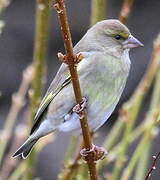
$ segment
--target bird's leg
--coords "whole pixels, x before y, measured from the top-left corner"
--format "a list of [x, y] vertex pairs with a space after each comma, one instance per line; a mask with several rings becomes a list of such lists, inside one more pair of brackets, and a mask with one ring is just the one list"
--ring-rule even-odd
[[86, 161], [92, 160], [93, 161], [103, 160], [106, 156], [108, 153], [105, 148], [101, 147], [99, 147], [93, 144], [91, 149], [90, 150], [84, 149], [81, 150], [80, 153], [83, 159]]
[[[84, 160], [87, 161], [89, 160], [96, 161], [104, 159], [108, 153], [105, 149], [106, 148], [100, 147], [99, 147], [93, 144], [91, 149], [87, 150], [89, 149], [82, 149], [80, 152], [81, 155]], [[80, 119], [84, 118], [83, 117], [81, 112], [87, 107], [87, 100], [84, 96], [83, 98], [83, 101], [79, 104], [78, 104], [71, 110], [74, 112], [78, 114]]]
[[[60, 61], [64, 63], [68, 64], [68, 61], [67, 56], [62, 54], [63, 53], [59, 53], [57, 54]], [[77, 53], [79, 54], [75, 55], [74, 59], [74, 63], [77, 64], [83, 59], [83, 55], [81, 53]]]

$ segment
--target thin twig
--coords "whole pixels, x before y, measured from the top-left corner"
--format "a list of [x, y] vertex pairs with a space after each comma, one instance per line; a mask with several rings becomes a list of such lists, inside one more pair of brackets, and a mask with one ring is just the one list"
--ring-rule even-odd
[[153, 156], [154, 161], [153, 161], [152, 165], [145, 178], [145, 180], [148, 180], [152, 173], [152, 171], [156, 169], [156, 164], [158, 160], [158, 159], [160, 156], [160, 152], [155, 156]]
[[145, 176], [146, 171], [149, 157], [151, 145], [151, 143], [146, 143], [145, 147], [144, 148], [143, 152], [140, 157], [138, 164], [136, 166], [136, 171], [134, 175], [134, 180], [143, 180]]
[[[65, 5], [63, 0], [55, 0], [54, 5], [54, 7], [57, 11], [60, 25], [61, 29], [62, 37], [63, 37], [66, 54], [67, 59], [68, 61], [68, 65], [71, 76], [74, 92], [77, 104], [81, 104], [82, 100], [82, 96], [79, 82], [78, 77], [76, 66], [74, 62], [75, 58], [75, 56], [73, 53], [73, 48], [69, 26], [67, 18], [66, 10]], [[86, 112], [84, 109], [81, 113], [80, 123], [81, 123], [82, 132], [84, 140], [84, 145], [85, 149], [89, 150], [92, 148], [92, 144], [90, 134], [88, 125], [87, 120]], [[96, 170], [95, 162], [91, 159], [90, 158], [87, 162], [89, 168], [89, 172], [91, 180], [97, 180], [98, 178]]]
[[119, 19], [122, 23], [126, 23], [126, 21], [127, 21], [131, 11], [134, 1], [135, 0], [123, 0], [123, 4], [119, 15]]

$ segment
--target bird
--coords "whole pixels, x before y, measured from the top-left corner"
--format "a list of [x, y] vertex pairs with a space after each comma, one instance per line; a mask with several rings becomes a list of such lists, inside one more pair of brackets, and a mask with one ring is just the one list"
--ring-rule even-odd
[[[99, 21], [89, 29], [79, 42], [77, 43], [73, 49], [74, 54], [79, 54], [83, 56], [83, 58], [77, 65], [77, 70], [84, 102], [87, 113], [87, 117], [89, 129], [94, 132], [106, 122], [114, 110], [120, 98], [125, 86], [130, 69], [131, 63], [129, 55], [129, 50], [136, 47], [143, 46], [143, 44], [133, 36], [128, 28], [117, 19], [109, 19], [107, 20]], [[34, 123], [28, 138], [13, 155], [13, 157], [21, 156], [24, 160], [27, 158], [33, 147], [40, 138], [49, 134], [57, 130], [64, 132], [70, 132], [75, 135], [79, 135], [81, 132], [81, 128], [78, 114], [74, 109], [76, 103], [74, 93], [72, 86], [71, 79], [67, 63], [62, 63], [56, 75], [46, 93], [35, 116]]]

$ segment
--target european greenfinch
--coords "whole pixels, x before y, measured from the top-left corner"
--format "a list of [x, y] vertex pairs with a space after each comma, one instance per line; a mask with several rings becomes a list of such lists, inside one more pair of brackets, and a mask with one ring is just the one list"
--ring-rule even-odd
[[[131, 35], [129, 29], [118, 20], [110, 19], [112, 20], [107, 20], [101, 21], [92, 26], [77, 44], [74, 48], [74, 54], [80, 54], [84, 57], [77, 65], [77, 69], [79, 77], [82, 93], [87, 101], [86, 109], [87, 113], [88, 124], [91, 131], [95, 131], [106, 122], [114, 110], [119, 100], [124, 89], [129, 72], [131, 64], [129, 56], [129, 50], [139, 46], [143, 46], [143, 44]], [[28, 155], [35, 144], [40, 138], [56, 130], [67, 132], [71, 132], [79, 134], [81, 133], [81, 129], [79, 119], [79, 115], [73, 109], [76, 104], [70, 76], [67, 64], [63, 63], [60, 68], [50, 86], [40, 105], [40, 106], [35, 116], [35, 122], [31, 130], [30, 136], [20, 148], [15, 152], [14, 157], [20, 155], [25, 159]]]

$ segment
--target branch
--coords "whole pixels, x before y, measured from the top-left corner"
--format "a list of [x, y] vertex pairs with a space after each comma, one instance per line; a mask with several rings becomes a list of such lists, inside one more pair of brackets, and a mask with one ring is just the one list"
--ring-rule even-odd
[[[58, 180], [69, 180], [75, 172], [79, 167], [81, 165], [80, 158], [81, 160], [80, 152], [79, 154], [80, 150], [84, 147], [83, 139], [82, 138], [75, 157], [74, 160], [72, 160], [64, 159], [67, 161], [64, 161], [64, 168], [60, 174], [58, 176]], [[77, 140], [78, 139], [72, 136], [72, 138], [73, 142], [70, 142], [75, 144], [76, 143], [75, 140]], [[69, 156], [71, 159], [71, 155], [73, 154], [73, 148], [70, 153], [70, 156]], [[69, 151], [68, 153], [67, 151], [66, 155], [68, 156]], [[73, 138], [74, 138], [75, 138], [74, 141]], [[68, 151], [70, 149], [69, 147]]]
[[44, 72], [45, 61], [46, 55], [47, 40], [48, 34], [48, 30], [49, 12], [49, 8], [50, 0], [35, 0], [37, 1], [36, 14], [35, 36], [34, 45], [33, 63], [33, 67], [35, 71], [34, 78], [32, 84], [31, 103], [31, 110], [32, 118], [30, 119], [33, 119], [40, 101], [41, 100], [42, 90], [42, 86], [43, 84], [42, 79]]
[[[58, 17], [61, 29], [62, 37], [63, 37], [66, 54], [66, 55], [68, 62], [68, 67], [71, 75], [72, 83], [77, 104], [81, 104], [82, 100], [82, 96], [81, 92], [80, 85], [77, 72], [76, 66], [74, 62], [75, 58], [75, 56], [73, 53], [73, 48], [69, 26], [66, 11], [65, 5], [63, 0], [55, 0], [54, 4], [54, 8], [55, 8], [58, 14]], [[90, 150], [92, 148], [92, 144], [90, 134], [88, 125], [87, 121], [87, 117], [86, 112], [84, 109], [81, 113], [80, 123], [81, 125], [84, 142], [84, 146], [86, 150]], [[96, 180], [98, 179], [96, 169], [95, 162], [91, 159], [90, 158], [87, 162], [89, 168], [90, 174], [89, 172], [91, 180]]]
[[[156, 75], [154, 87], [150, 106], [150, 111], [153, 111], [155, 107], [160, 105], [160, 83], [159, 85], [160, 77], [160, 69], [159, 71], [160, 66], [159, 64], [158, 69], [158, 71]], [[160, 53], [160, 33], [154, 42], [155, 55], [154, 53], [155, 59], [157, 56], [157, 59], [159, 59]], [[146, 180], [150, 177], [152, 172], [155, 168], [156, 162], [157, 161], [159, 156], [160, 156], [160, 152], [156, 155], [158, 156], [153, 156], [154, 160], [154, 161], [151, 168], [150, 169], [147, 174], [145, 178], [145, 180]], [[158, 116], [160, 112], [159, 110], [158, 114]]]
[[153, 162], [151, 168], [148, 172], [145, 178], [145, 180], [148, 180], [151, 175], [152, 171], [156, 169], [156, 164], [158, 160], [158, 159], [160, 156], [160, 152], [155, 156], [153, 156], [154, 161]]
[[5, 155], [2, 166], [1, 165], [0, 176], [0, 180], [8, 180], [8, 178], [11, 173], [15, 167], [19, 165], [19, 161], [20, 160], [11, 158], [12, 154], [17, 148], [17, 146], [18, 146], [23, 143], [26, 137], [27, 131], [28, 130], [26, 126], [26, 125], [21, 124], [17, 126], [14, 133], [14, 141], [11, 146], [8, 153]]
[[1, 162], [8, 142], [11, 136], [12, 131], [16, 121], [17, 117], [18, 114], [24, 105], [25, 103], [25, 97], [28, 90], [30, 84], [33, 78], [34, 70], [33, 72], [33, 68], [30, 64], [23, 72], [23, 75], [21, 83], [19, 88], [17, 92], [12, 95], [12, 103], [7, 117], [5, 123], [4, 127], [1, 133], [0, 134], [1, 138], [0, 139], [1, 144], [0, 153], [0, 164], [3, 163]]
[[[35, 37], [34, 44], [33, 63], [33, 67], [35, 72], [32, 84], [32, 88], [31, 93], [32, 91], [30, 98], [30, 110], [31, 114], [30, 119], [29, 126], [32, 126], [32, 120], [34, 119], [35, 113], [40, 102], [42, 93], [43, 81], [42, 82], [43, 78], [45, 64], [46, 52], [47, 43], [48, 31], [49, 14], [49, 10], [50, 0], [36, 0], [36, 12]], [[33, 174], [34, 170], [33, 169], [35, 158], [34, 151], [32, 151], [32, 154], [28, 157], [27, 161], [28, 165], [28, 172], [26, 178], [26, 180], [30, 180], [33, 179]]]
[[97, 22], [105, 19], [105, 15], [106, 7], [107, 0], [92, 0], [91, 3], [91, 15], [90, 19], [91, 25], [93, 25]]
[[151, 143], [148, 143], [148, 141], [145, 145], [144, 149], [141, 155], [140, 156], [139, 160], [137, 161], [139, 161], [137, 165], [136, 166], [136, 172], [134, 174], [134, 180], [140, 180], [144, 179], [148, 163], [149, 156], [151, 147]]
[[119, 20], [123, 23], [127, 23], [125, 22], [127, 21], [131, 11], [134, 1], [135, 0], [124, 0], [123, 3], [119, 16]]
[[27, 163], [25, 161], [21, 161], [19, 164], [19, 166], [14, 170], [13, 171], [9, 178], [7, 179], [10, 180], [15, 180], [19, 179], [24, 175], [27, 168]]

